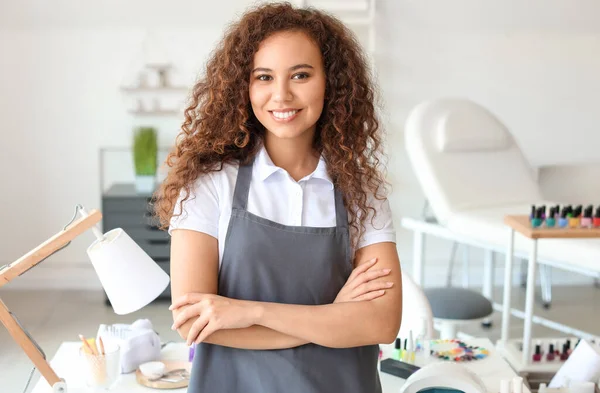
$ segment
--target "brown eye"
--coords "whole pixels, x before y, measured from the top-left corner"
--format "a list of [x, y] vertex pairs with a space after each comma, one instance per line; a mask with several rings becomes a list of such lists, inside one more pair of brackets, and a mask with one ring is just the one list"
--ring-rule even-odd
[[273, 78], [269, 75], [268, 75], [262, 74], [264, 75], [260, 75], [256, 77], [257, 80], [262, 81], [268, 81], [272, 79]]

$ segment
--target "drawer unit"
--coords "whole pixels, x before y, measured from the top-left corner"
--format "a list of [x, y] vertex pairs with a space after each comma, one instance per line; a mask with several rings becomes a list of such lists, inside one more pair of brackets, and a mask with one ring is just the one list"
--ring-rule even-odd
[[[115, 228], [122, 228], [166, 273], [170, 273], [170, 237], [167, 232], [158, 229], [152, 216], [151, 199], [151, 195], [135, 193], [134, 184], [113, 184], [102, 196], [103, 231], [107, 232]], [[170, 299], [170, 284], [165, 291], [160, 295], [159, 299]]]

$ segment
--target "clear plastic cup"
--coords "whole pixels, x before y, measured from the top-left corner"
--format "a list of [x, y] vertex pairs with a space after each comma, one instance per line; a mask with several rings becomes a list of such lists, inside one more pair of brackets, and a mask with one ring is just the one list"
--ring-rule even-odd
[[114, 343], [106, 343], [104, 349], [104, 354], [93, 355], [88, 353], [81, 347], [79, 351], [82, 369], [86, 384], [89, 388], [99, 388], [107, 390], [114, 386], [120, 376], [120, 348], [118, 344]]

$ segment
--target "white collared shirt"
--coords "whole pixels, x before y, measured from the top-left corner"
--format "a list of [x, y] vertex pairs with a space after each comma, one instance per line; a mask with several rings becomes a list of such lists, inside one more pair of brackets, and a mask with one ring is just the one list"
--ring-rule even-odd
[[[289, 226], [334, 227], [336, 223], [334, 190], [333, 183], [327, 172], [325, 160], [321, 157], [315, 171], [297, 182], [283, 169], [274, 165], [263, 145], [255, 159], [249, 193], [247, 210], [251, 213], [278, 223]], [[226, 164], [221, 171], [208, 173], [199, 177], [194, 184], [189, 199], [183, 203], [184, 214], [172, 217], [168, 231], [170, 235], [174, 229], [185, 229], [199, 231], [217, 238], [219, 247], [219, 265], [222, 260], [226, 235], [231, 214], [233, 197], [238, 173], [238, 165]], [[387, 199], [381, 202], [371, 196], [367, 202], [373, 205], [377, 212], [372, 224], [370, 217], [365, 221], [365, 231], [358, 244], [357, 249], [380, 242], [396, 242], [396, 235], [392, 219], [392, 214]], [[180, 213], [179, 200], [175, 206], [175, 214]], [[350, 226], [350, 236], [355, 231]]]

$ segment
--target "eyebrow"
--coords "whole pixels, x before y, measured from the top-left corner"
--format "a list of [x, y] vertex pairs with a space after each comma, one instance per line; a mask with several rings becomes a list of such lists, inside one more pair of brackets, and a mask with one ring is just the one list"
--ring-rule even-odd
[[[294, 71], [303, 68], [307, 68], [314, 69], [314, 67], [308, 64], [297, 64], [299, 65], [295, 65], [289, 68], [290, 71]], [[272, 72], [272, 70], [268, 68], [260, 67], [253, 69], [252, 72], [253, 73], [261, 71], [262, 72]]]

